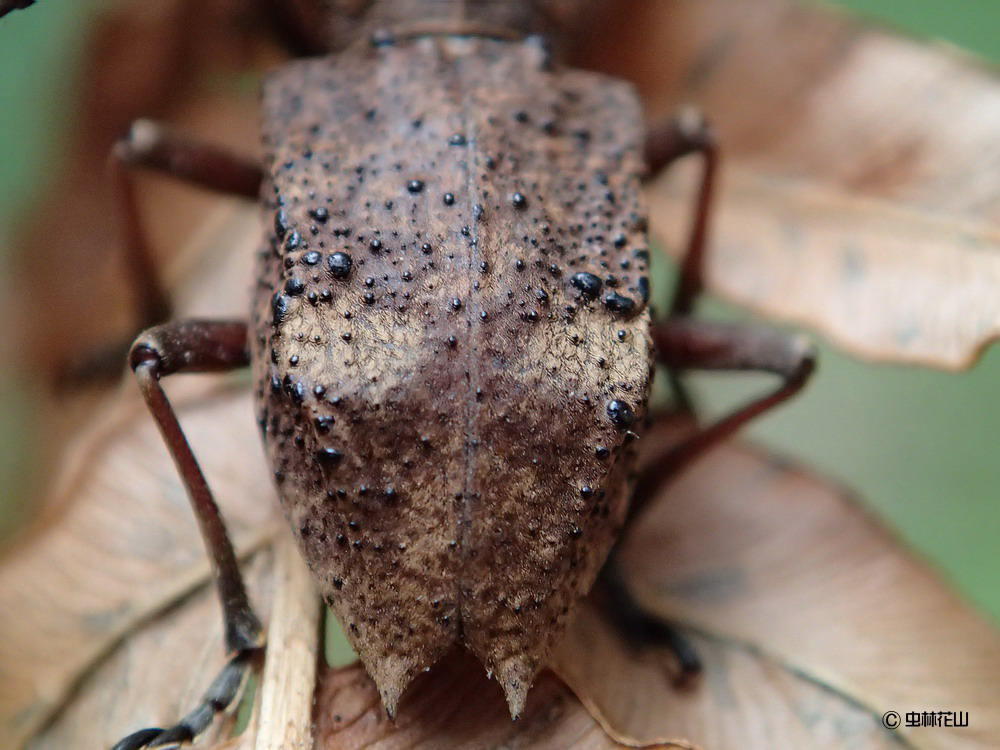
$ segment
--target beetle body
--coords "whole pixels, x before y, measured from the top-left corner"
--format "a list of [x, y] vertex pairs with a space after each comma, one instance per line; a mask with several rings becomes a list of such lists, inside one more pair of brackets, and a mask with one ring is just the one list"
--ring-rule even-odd
[[621, 529], [627, 509], [632, 439], [643, 420], [651, 377], [645, 223], [640, 197], [642, 117], [630, 86], [604, 76], [550, 67], [545, 50], [536, 42], [444, 34], [403, 37], [285, 66], [265, 83], [263, 112], [266, 167], [263, 202], [268, 228], [259, 257], [251, 343], [258, 416], [283, 508], [325, 599], [338, 614], [391, 714], [408, 681], [461, 642], [500, 680], [514, 716], [520, 714], [528, 688], [558, 640], [574, 603], [587, 593]]

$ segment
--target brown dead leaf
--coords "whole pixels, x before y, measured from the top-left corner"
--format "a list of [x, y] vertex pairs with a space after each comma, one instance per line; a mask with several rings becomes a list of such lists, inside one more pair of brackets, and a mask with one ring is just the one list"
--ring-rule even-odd
[[[634, 654], [608, 625], [597, 609], [588, 603], [579, 614], [560, 656], [559, 672], [607, 731], [640, 745], [641, 741], [681, 736], [696, 739], [702, 747], [717, 750], [728, 748], [864, 748], [872, 750], [899, 746], [899, 741], [883, 728], [879, 718], [840, 694], [758, 653], [751, 647], [689, 629], [683, 631], [700, 655], [705, 669], [703, 678], [691, 689], [675, 690], [668, 676], [669, 661], [661, 654]], [[587, 659], [579, 658], [581, 653], [596, 655]]]
[[[872, 359], [897, 360], [956, 369], [970, 365], [982, 350], [1000, 331], [1000, 226], [961, 224], [957, 220], [853, 196], [809, 182], [776, 177], [734, 167], [725, 173], [723, 213], [718, 214], [711, 259], [712, 269], [725, 269], [715, 280], [732, 299], [775, 316], [817, 327], [847, 350]], [[653, 195], [664, 198], [657, 214], [662, 226], [685, 227], [691, 210], [684, 204], [690, 191], [675, 174], [656, 183]]]
[[[996, 74], [945, 47], [918, 43], [867, 28], [840, 12], [795, 0], [758, 0], [749, 4], [723, 0], [621, 0], [593, 17], [599, 32], [581, 54], [585, 63], [636, 81], [655, 120], [688, 103], [697, 103], [716, 125], [725, 154], [720, 200], [714, 218], [708, 273], [711, 288], [734, 301], [766, 314], [817, 327], [850, 351], [869, 358], [957, 369], [969, 366], [983, 346], [1000, 335], [1000, 308], [995, 291], [1000, 285], [1000, 89]], [[684, 247], [693, 183], [687, 174], [667, 174], [650, 188], [653, 227], [674, 254]]]
[[[707, 660], [704, 683], [694, 691], [678, 692], [664, 679], [663, 655], [630, 653], [590, 608], [583, 610], [557, 657], [556, 668], [577, 693], [614, 731], [647, 742], [663, 736], [686, 736], [716, 750], [751, 747], [883, 747], [899, 743], [926, 748], [986, 748], [1000, 736], [1000, 635], [874, 520], [843, 489], [756, 449], [728, 444], [714, 451], [664, 492], [626, 544], [624, 560], [634, 594], [652, 610], [683, 625]], [[968, 711], [969, 728], [882, 728], [881, 715], [894, 709], [903, 717], [910, 711]], [[656, 445], [656, 434], [646, 437], [647, 447]]]
[[[95, 424], [75, 447], [60, 479], [61, 495], [46, 523], [4, 556], [0, 571], [0, 631], [0, 746], [13, 747], [36, 730], [61, 705], [77, 678], [143, 621], [205, 582], [209, 568], [187, 500], [160, 437], [136, 393], [121, 394], [122, 406]], [[215, 393], [213, 398], [182, 394], [184, 385], [203, 388], [211, 383], [190, 382], [171, 389], [184, 405], [179, 413], [200, 456], [214, 446], [217, 455], [207, 462], [239, 549], [258, 548], [276, 530], [276, 506], [259, 442], [252, 429], [231, 431], [230, 424], [254, 424], [246, 394]]]
[[[178, 717], [193, 707], [224, 662], [222, 625], [216, 595], [210, 587], [203, 587], [151, 622], [136, 624], [127, 638], [81, 680], [75, 696], [27, 746], [31, 749], [109, 747], [127, 731], [161, 724], [165, 717]], [[260, 612], [264, 613], [269, 636], [267, 655], [254, 697], [252, 715], [244, 728], [237, 727], [235, 706], [225, 713], [193, 747], [219, 750], [307, 750], [312, 747], [311, 711], [317, 652], [320, 603], [308, 572], [289, 534], [282, 531], [244, 565], [249, 589]]]
[[[149, 726], [162, 726], [166, 721], [180, 717], [196, 705], [212, 679], [225, 662], [222, 627], [217, 596], [210, 587], [201, 587], [174, 607], [169, 615], [133, 625], [125, 639], [81, 679], [70, 702], [65, 705], [45, 728], [26, 743], [26, 750], [108, 748], [127, 733]], [[272, 550], [268, 548], [258, 553], [244, 567], [250, 592], [261, 611], [267, 612], [274, 595], [274, 562]], [[212, 747], [228, 738], [233, 729], [235, 716], [230, 712], [213, 725], [196, 747]], [[4, 747], [20, 747], [12, 742]]]

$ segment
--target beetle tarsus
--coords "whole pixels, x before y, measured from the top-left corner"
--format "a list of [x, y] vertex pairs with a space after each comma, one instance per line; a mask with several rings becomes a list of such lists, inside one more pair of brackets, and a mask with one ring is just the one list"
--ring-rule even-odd
[[114, 745], [111, 750], [136, 750], [179, 745], [191, 741], [210, 726], [215, 716], [232, 704], [238, 694], [248, 670], [254, 651], [247, 650], [236, 653], [215, 678], [199, 704], [174, 726], [165, 729], [151, 728], [140, 730], [129, 735]]
[[149, 747], [150, 743], [162, 734], [164, 730], [160, 728], [146, 728], [133, 733], [119, 740], [112, 748], [112, 750], [140, 750], [143, 748]]

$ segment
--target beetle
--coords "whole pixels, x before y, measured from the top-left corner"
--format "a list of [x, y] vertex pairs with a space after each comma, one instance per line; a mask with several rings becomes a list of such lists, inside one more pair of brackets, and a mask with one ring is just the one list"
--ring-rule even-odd
[[[114, 149], [131, 254], [151, 310], [165, 308], [139, 225], [129, 170], [149, 168], [259, 202], [267, 227], [257, 254], [254, 300], [247, 321], [187, 320], [156, 325], [138, 336], [128, 360], [185, 484], [213, 566], [231, 659], [198, 706], [172, 728], [139, 730], [114, 746], [126, 750], [189, 741], [234, 699], [252, 657], [265, 644], [220, 513], [160, 382], [166, 375], [252, 367], [257, 418], [282, 507], [324, 600], [337, 614], [392, 717], [407, 685], [457, 643], [472, 651], [502, 686], [513, 719], [521, 714], [530, 686], [562, 634], [575, 604], [597, 583], [605, 588], [613, 619], [632, 640], [662, 643], [675, 651], [685, 677], [698, 671], [697, 657], [675, 631], [635, 603], [614, 563], [613, 549], [656, 488], [742, 424], [798, 392], [814, 368], [809, 344], [772, 330], [695, 320], [718, 155], [710, 127], [687, 113], [644, 134], [639, 100], [626, 82], [561, 66], [542, 37], [544, 3], [415, 0], [361, 4], [346, 23], [331, 5], [271, 4], [276, 23], [297, 47], [325, 53], [288, 63], [268, 76], [262, 94], [263, 165], [141, 120]], [[635, 446], [648, 422], [648, 398], [656, 362], [675, 372], [691, 369], [765, 370], [781, 376], [779, 387], [699, 430], [662, 456], [652, 475], [632, 476]], [[689, 244], [668, 318], [653, 324], [649, 307], [647, 222], [641, 197], [641, 178], [690, 153], [701, 156], [703, 168]], [[16, 0], [0, 6], [0, 13], [32, 4]]]

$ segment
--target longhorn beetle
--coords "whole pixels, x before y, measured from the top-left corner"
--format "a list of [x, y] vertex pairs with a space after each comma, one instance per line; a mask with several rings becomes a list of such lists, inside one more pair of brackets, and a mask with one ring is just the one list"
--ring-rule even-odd
[[[264, 642], [218, 508], [159, 381], [170, 374], [252, 367], [257, 418], [283, 509], [325, 602], [334, 609], [393, 717], [404, 688], [457, 642], [469, 649], [500, 682], [514, 719], [522, 712], [528, 690], [561, 635], [574, 604], [596, 584], [606, 587], [613, 620], [630, 639], [672, 648], [686, 676], [698, 671], [697, 657], [679, 635], [634, 602], [614, 564], [613, 547], [656, 488], [708, 448], [799, 390], [814, 367], [809, 345], [775, 331], [695, 320], [689, 316], [699, 291], [718, 152], [710, 129], [700, 117], [682, 116], [644, 134], [640, 106], [629, 84], [558, 65], [541, 36], [548, 3], [420, 0], [353, 2], [353, 17], [338, 16], [336, 3], [270, 3], [276, 25], [299, 48], [324, 54], [288, 63], [266, 77], [262, 94], [263, 165], [141, 121], [114, 149], [128, 226], [127, 246], [151, 312], [165, 307], [137, 218], [130, 171], [138, 167], [165, 172], [211, 189], [258, 200], [268, 226], [256, 257], [256, 286], [248, 321], [186, 320], [149, 327], [132, 345], [128, 360], [187, 488], [213, 566], [231, 659], [197, 707], [172, 728], [140, 730], [118, 742], [114, 750], [132, 750], [191, 740], [234, 698], [252, 655]], [[645, 424], [654, 361], [671, 369], [764, 370], [781, 376], [778, 388], [700, 430], [666, 453], [650, 475], [630, 477], [635, 443]], [[640, 194], [640, 178], [688, 154], [699, 154], [703, 167], [690, 238], [669, 317], [650, 324], [646, 217]], [[7, 0], [0, 15], [31, 1]]]

